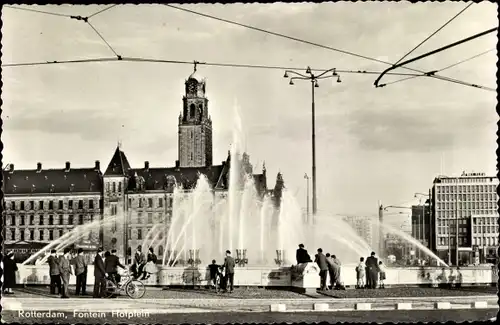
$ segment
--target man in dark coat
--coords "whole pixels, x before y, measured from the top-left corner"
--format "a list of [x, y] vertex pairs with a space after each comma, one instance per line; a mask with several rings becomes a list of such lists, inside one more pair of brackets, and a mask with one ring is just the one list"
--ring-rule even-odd
[[16, 263], [14, 259], [14, 252], [9, 252], [3, 259], [3, 292], [6, 294], [13, 294], [12, 288], [16, 286], [16, 272], [18, 269]]
[[69, 259], [71, 250], [69, 248], [65, 248], [67, 249], [64, 249], [64, 255], [59, 258], [59, 269], [61, 278], [63, 285], [63, 291], [61, 297], [62, 298], [69, 298], [68, 290], [69, 288], [69, 283], [70, 275], [72, 275], [71, 265]]
[[306, 249], [304, 249], [304, 245], [303, 244], [299, 244], [299, 247], [296, 252], [296, 256], [297, 264], [312, 262], [311, 258]]
[[104, 293], [106, 284], [105, 279], [106, 275], [105, 269], [104, 262], [102, 258], [103, 253], [103, 249], [99, 248], [96, 256], [94, 260], [94, 281], [93, 298], [101, 298]]
[[323, 253], [322, 248], [318, 248], [317, 252], [318, 252], [315, 257], [315, 263], [319, 266], [320, 270], [320, 274], [321, 282], [320, 290], [324, 291], [327, 290], [326, 285], [326, 281], [328, 269], [328, 265], [326, 260], [326, 256]]
[[50, 294], [55, 294], [56, 288], [57, 286], [57, 294], [60, 295], [62, 291], [61, 288], [61, 279], [59, 269], [59, 263], [58, 258], [56, 254], [56, 250], [52, 248], [50, 255], [47, 260], [48, 266], [49, 264], [50, 286]]
[[144, 253], [142, 253], [142, 246], [138, 246], [134, 256], [134, 262], [131, 268], [132, 273], [134, 278], [138, 278], [139, 276], [143, 275], [143, 271], [146, 261]]
[[371, 253], [370, 257], [367, 257], [366, 261], [367, 281], [368, 279], [367, 287], [373, 289], [377, 288], [378, 276], [378, 260], [375, 256], [375, 252], [371, 252]]
[[86, 260], [83, 254], [83, 249], [79, 247], [78, 251], [78, 255], [72, 261], [74, 266], [76, 278], [76, 295], [83, 294], [81, 295], [86, 295], [86, 287], [87, 269], [87, 265]]
[[106, 272], [113, 281], [117, 284], [119, 283], [120, 279], [120, 277], [118, 273], [118, 267], [122, 268], [123, 269], [127, 269], [119, 262], [119, 258], [116, 254], [116, 249], [113, 249], [108, 257], [105, 258], [105, 270]]
[[[225, 272], [225, 279], [226, 291], [228, 286], [229, 288], [229, 293], [233, 292], [234, 286], [234, 272], [235, 262], [233, 258], [232, 256], [231, 258], [231, 253], [228, 249], [226, 252], [226, 256], [224, 262], [223, 268]], [[230, 281], [230, 286], [229, 284]]]

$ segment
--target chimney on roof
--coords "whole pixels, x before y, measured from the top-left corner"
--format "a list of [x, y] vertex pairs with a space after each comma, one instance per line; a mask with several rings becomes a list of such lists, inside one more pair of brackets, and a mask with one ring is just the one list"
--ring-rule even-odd
[[38, 173], [41, 172], [42, 168], [42, 164], [43, 163], [39, 162], [37, 164], [37, 171]]
[[144, 168], [145, 170], [149, 170], [149, 161], [145, 161], [144, 164]]
[[95, 169], [96, 171], [100, 171], [100, 162], [101, 161], [97, 160], [95, 162]]
[[67, 173], [70, 169], [70, 162], [66, 162], [65, 165], [65, 170]]
[[9, 172], [12, 173], [14, 172], [14, 164], [11, 163], [9, 167]]
[[178, 168], [179, 168], [180, 164], [180, 162], [181, 161], [177, 160], [175, 162], [175, 167]]

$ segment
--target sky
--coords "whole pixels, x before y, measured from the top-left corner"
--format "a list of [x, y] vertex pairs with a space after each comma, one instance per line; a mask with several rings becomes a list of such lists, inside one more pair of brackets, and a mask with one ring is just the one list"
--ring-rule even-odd
[[[456, 175], [464, 171], [494, 174], [496, 170], [496, 93], [429, 78], [416, 78], [379, 88], [372, 85], [378, 75], [341, 74], [341, 84], [334, 79], [321, 80], [316, 91], [316, 128], [318, 213], [346, 215], [376, 215], [379, 200], [386, 206], [417, 203], [414, 192], [427, 192], [437, 174]], [[70, 161], [73, 167], [90, 167], [97, 160], [106, 168], [119, 140], [132, 167], [141, 168], [147, 159], [152, 167], [172, 167], [177, 157], [177, 128], [185, 81], [193, 70], [193, 65], [131, 62], [113, 62], [2, 67], [3, 164], [14, 163], [17, 169], [34, 169], [39, 161], [46, 168], [63, 168], [65, 161]], [[281, 66], [302, 69], [306, 68], [383, 71], [387, 65], [263, 33], [160, 5], [118, 5], [88, 20], [121, 56], [173, 60]], [[214, 131], [214, 164], [225, 160], [232, 140], [233, 108], [237, 101], [243, 123], [246, 149], [257, 172], [266, 164], [269, 186], [273, 186], [278, 172], [282, 173], [287, 187], [305, 208], [306, 194], [305, 172], [311, 176], [311, 87], [305, 80], [289, 85], [283, 70], [200, 66], [197, 72], [207, 79], [207, 93]], [[385, 61], [396, 62], [468, 4], [460, 2], [429, 2], [412, 4], [404, 2], [339, 2], [333, 3], [200, 5], [185, 5], [181, 7]], [[3, 7], [2, 13], [2, 64], [113, 57], [113, 53], [88, 24], [78, 20]], [[412, 68], [428, 71], [440, 69], [491, 49], [487, 54], [443, 71], [441, 75], [496, 88], [496, 34], [490, 34], [411, 64]], [[488, 29], [498, 26], [496, 4], [481, 2], [472, 6], [406, 58], [411, 58]], [[107, 6], [19, 6], [56, 13], [87, 16]], [[383, 82], [388, 83], [402, 77], [385, 76]], [[398, 69], [393, 72], [407, 73], [412, 71]]]

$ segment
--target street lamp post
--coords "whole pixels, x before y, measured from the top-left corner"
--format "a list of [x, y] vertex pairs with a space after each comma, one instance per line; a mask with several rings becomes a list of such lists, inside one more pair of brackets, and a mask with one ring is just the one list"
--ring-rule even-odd
[[306, 214], [306, 218], [307, 224], [310, 224], [309, 211], [309, 200], [310, 202], [309, 195], [309, 181], [310, 177], [306, 173], [304, 176], [304, 177], [306, 180]]
[[[290, 70], [285, 70], [284, 78], [289, 78], [289, 74], [295, 75], [290, 78], [289, 85], [294, 85], [294, 80], [307, 80], [311, 82], [312, 98], [312, 188], [312, 214], [313, 224], [317, 211], [317, 193], [316, 170], [316, 163], [315, 122], [315, 88], [319, 87], [318, 80], [322, 79], [326, 79], [330, 78], [337, 77], [337, 82], [341, 83], [340, 77], [337, 73], [335, 68], [324, 71], [318, 75], [314, 75], [310, 67], [307, 67], [305, 74]], [[328, 75], [328, 73], [332, 73]]]

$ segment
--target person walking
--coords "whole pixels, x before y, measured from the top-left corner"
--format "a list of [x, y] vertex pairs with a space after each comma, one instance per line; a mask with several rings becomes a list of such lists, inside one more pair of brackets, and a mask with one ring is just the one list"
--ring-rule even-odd
[[49, 266], [50, 284], [50, 294], [56, 294], [56, 286], [57, 288], [57, 294], [61, 296], [62, 290], [62, 286], [59, 268], [59, 262], [58, 258], [56, 254], [56, 250], [52, 249], [48, 258], [47, 257], [47, 262]]
[[229, 250], [226, 250], [226, 256], [224, 262], [223, 268], [225, 272], [225, 284], [226, 288], [225, 291], [227, 291], [228, 286], [229, 288], [229, 292], [232, 293], [234, 288], [234, 274], [235, 262]]
[[143, 275], [143, 270], [145, 262], [145, 256], [142, 252], [142, 246], [138, 246], [134, 256], [134, 261], [132, 266], [131, 269], [134, 278], [136, 279], [140, 276]]
[[126, 267], [122, 265], [119, 261], [119, 257], [116, 254], [116, 249], [113, 249], [109, 255], [110, 256], [105, 257], [105, 261], [104, 263], [106, 272], [111, 279], [111, 280], [115, 282], [116, 285], [118, 285], [120, 281], [120, 276], [118, 273], [118, 267], [123, 268], [121, 269], [126, 269]]
[[64, 255], [60, 257], [59, 262], [59, 269], [62, 282], [63, 291], [61, 297], [62, 298], [69, 298], [68, 289], [69, 291], [69, 285], [70, 275], [72, 275], [73, 274], [71, 269], [70, 258], [70, 254], [71, 250], [69, 248], [65, 248], [64, 251]]
[[311, 258], [306, 249], [305, 249], [303, 244], [299, 244], [299, 247], [296, 252], [296, 258], [297, 264], [312, 262]]
[[87, 263], [84, 255], [83, 254], [83, 249], [79, 247], [77, 255], [73, 260], [73, 263], [75, 271], [76, 279], [76, 289], [75, 294], [78, 295], [86, 295], [86, 291]]
[[157, 257], [152, 247], [150, 247], [148, 251], [147, 260], [147, 261], [143, 269], [144, 270], [142, 279], [140, 280], [145, 280], [149, 278], [151, 274], [159, 272], [156, 266], [157, 261]]
[[322, 248], [318, 248], [317, 253], [315, 257], [315, 263], [319, 266], [320, 270], [320, 273], [319, 273], [321, 281], [320, 288], [321, 291], [326, 291], [327, 289], [326, 285], [326, 281], [328, 269], [328, 265], [326, 260], [326, 256], [323, 253], [323, 252]]
[[364, 262], [364, 257], [361, 257], [360, 260], [359, 264], [357, 265], [355, 270], [356, 270], [357, 285], [356, 286], [357, 289], [361, 289], [365, 288], [365, 278], [366, 274], [365, 270], [366, 266]]
[[94, 262], [94, 281], [93, 298], [101, 298], [104, 293], [106, 285], [105, 279], [107, 275], [105, 271], [105, 268], [102, 256], [103, 254], [103, 249], [99, 248], [95, 257]]
[[8, 294], [14, 294], [13, 289], [16, 284], [16, 273], [18, 270], [18, 268], [14, 258], [14, 252], [9, 252], [4, 256], [3, 261], [3, 293]]
[[372, 289], [376, 289], [377, 288], [378, 276], [378, 260], [375, 256], [375, 252], [371, 252], [371, 254], [366, 260], [366, 264], [368, 280], [367, 287]]

